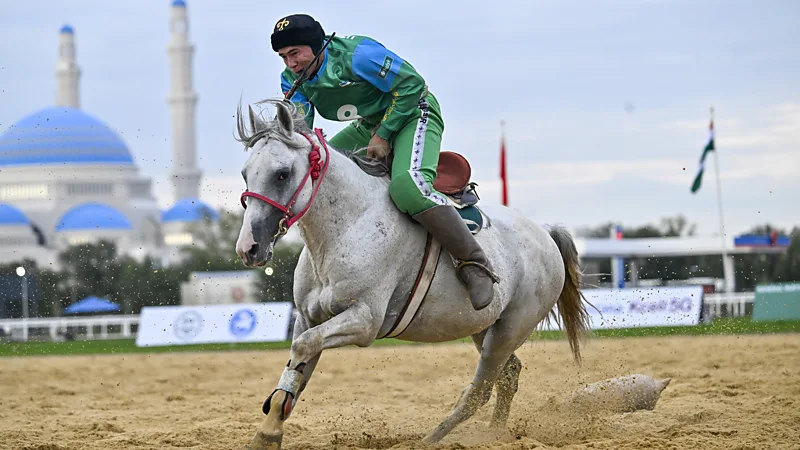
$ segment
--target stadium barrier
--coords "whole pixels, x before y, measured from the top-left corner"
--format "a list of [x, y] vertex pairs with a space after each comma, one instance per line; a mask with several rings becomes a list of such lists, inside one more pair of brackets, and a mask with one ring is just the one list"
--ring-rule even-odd
[[[609, 290], [592, 289], [584, 291], [590, 301], [602, 311], [608, 325], [631, 326], [649, 326], [681, 324], [670, 318], [670, 314], [678, 313], [681, 321], [691, 320], [696, 325], [701, 319], [706, 322], [722, 317], [739, 317], [750, 316], [755, 298], [755, 292], [704, 294], [702, 298], [702, 313], [697, 313], [695, 302], [679, 301], [670, 299], [663, 303], [665, 297], [670, 298], [669, 291], [676, 288], [648, 287], [646, 288], [628, 288], [629, 293], [613, 302]], [[141, 315], [105, 315], [99, 316], [65, 317], [18, 319], [0, 319], [0, 341], [10, 341], [47, 340], [52, 341], [118, 339], [138, 338], [140, 325]], [[649, 302], [634, 302], [634, 310], [651, 312], [644, 314], [644, 322], [635, 322], [632, 317], [630, 295], [635, 291], [639, 291], [638, 295]], [[285, 324], [274, 328], [287, 330], [282, 336], [284, 340], [290, 336], [293, 323], [292, 310], [287, 318], [282, 311], [279, 319]], [[233, 328], [243, 327], [245, 322], [239, 322]], [[234, 313], [228, 312], [228, 320], [232, 319]], [[593, 317], [593, 323], [598, 323], [599, 317]], [[237, 309], [246, 305], [230, 305]], [[596, 314], [595, 310], [590, 307], [588, 312]], [[217, 323], [213, 327], [218, 329], [222, 326]], [[623, 310], [626, 305], [629, 310], [626, 314]], [[262, 305], [274, 305], [269, 302]], [[698, 317], [698, 322], [694, 321], [694, 317]]]
[[718, 317], [744, 317], [752, 314], [755, 297], [755, 292], [743, 292], [741, 293], [723, 293], [705, 294], [703, 301], [704, 306], [703, 313], [704, 321], [709, 322]]
[[136, 336], [139, 320], [139, 315], [105, 315], [101, 316], [63, 317], [16, 319], [0, 319], [0, 336], [7, 337], [14, 341], [42, 340], [59, 341], [78, 339], [90, 340], [105, 339], [124, 339]]
[[141, 310], [139, 327], [136, 342], [137, 347], [196, 344], [252, 342], [271, 342], [289, 340], [288, 335], [293, 306], [292, 302], [271, 302], [269, 303], [222, 305], [176, 306], [145, 307]]
[[793, 320], [800, 320], [800, 283], [796, 282], [786, 282], [782, 283], [760, 284], [756, 286], [754, 306], [752, 313], [752, 317], [754, 321], [770, 321]]
[[[703, 299], [703, 286], [684, 286], [682, 287], [643, 287], [616, 289], [589, 289], [582, 291], [589, 304], [586, 308], [590, 319], [590, 330], [644, 327], [677, 326], [694, 326], [700, 323]], [[541, 328], [547, 330], [556, 330], [560, 327], [552, 321]]]

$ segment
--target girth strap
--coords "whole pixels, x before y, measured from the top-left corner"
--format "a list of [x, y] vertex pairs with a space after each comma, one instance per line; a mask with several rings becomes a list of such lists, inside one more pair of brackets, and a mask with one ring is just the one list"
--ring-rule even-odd
[[380, 339], [390, 337], [394, 337], [398, 336], [404, 332], [410, 324], [416, 315], [433, 281], [441, 252], [441, 244], [428, 233], [427, 238], [426, 247], [422, 263], [415, 283], [408, 300], [400, 314], [396, 322], [386, 335], [380, 337]]

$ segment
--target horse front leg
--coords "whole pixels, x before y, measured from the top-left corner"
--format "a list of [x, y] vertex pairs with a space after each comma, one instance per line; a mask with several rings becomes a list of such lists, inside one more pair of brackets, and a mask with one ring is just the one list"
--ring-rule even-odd
[[[322, 353], [318, 353], [310, 358], [302, 368], [302, 379], [295, 388], [285, 377], [295, 375], [287, 370], [291, 367], [291, 359], [287, 365], [276, 389], [267, 398], [262, 407], [265, 416], [270, 417], [269, 412], [278, 408], [277, 402], [284, 410], [278, 419], [285, 421], [293, 409], [311, 377]], [[251, 444], [251, 448], [279, 448], [281, 432], [276, 436], [275, 430], [280, 430], [281, 423], [276, 423], [274, 416], [268, 427], [265, 420], [261, 425], [256, 435], [260, 442], [261, 447]], [[295, 320], [292, 339], [293, 343], [304, 333], [309, 329], [308, 320], [299, 313]], [[285, 395], [276, 395], [280, 389]], [[295, 392], [294, 396], [289, 394]]]
[[300, 393], [304, 389], [321, 354], [324, 349], [353, 345], [364, 347], [371, 345], [374, 341], [380, 324], [374, 324], [373, 315], [367, 306], [356, 302], [349, 308], [320, 325], [308, 328], [296, 334], [292, 344], [290, 360], [285, 368], [276, 388], [266, 400], [262, 409], [265, 415], [248, 449], [255, 450], [280, 450], [284, 429], [283, 424], [290, 415]]

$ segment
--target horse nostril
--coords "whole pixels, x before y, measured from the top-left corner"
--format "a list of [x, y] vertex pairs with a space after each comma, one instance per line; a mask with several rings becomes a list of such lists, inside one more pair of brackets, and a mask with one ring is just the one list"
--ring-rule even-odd
[[248, 255], [251, 257], [255, 257], [256, 253], [257, 254], [259, 247], [258, 243], [254, 243], [250, 249], [249, 248]]

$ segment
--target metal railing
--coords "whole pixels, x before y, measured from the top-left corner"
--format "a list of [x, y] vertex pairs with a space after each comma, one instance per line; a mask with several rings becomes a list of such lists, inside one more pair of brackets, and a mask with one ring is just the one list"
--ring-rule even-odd
[[711, 322], [714, 318], [725, 317], [743, 317], [752, 313], [752, 305], [755, 299], [755, 292], [743, 292], [741, 293], [724, 293], [704, 294], [703, 301], [703, 317], [706, 322]]
[[28, 341], [32, 336], [38, 340], [46, 336], [52, 341], [64, 340], [72, 338], [84, 338], [89, 340], [104, 339], [130, 338], [135, 337], [139, 322], [139, 315], [106, 315], [104, 316], [75, 317], [30, 318], [26, 319], [0, 319], [0, 328], [4, 335], [9, 335], [14, 341]]

